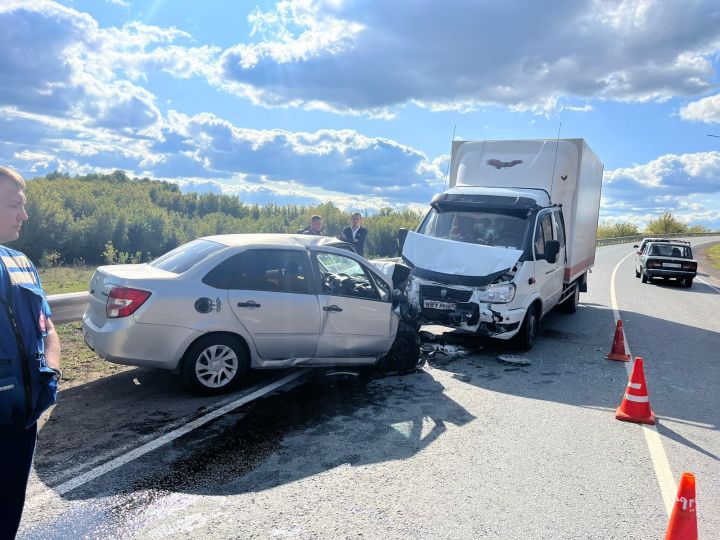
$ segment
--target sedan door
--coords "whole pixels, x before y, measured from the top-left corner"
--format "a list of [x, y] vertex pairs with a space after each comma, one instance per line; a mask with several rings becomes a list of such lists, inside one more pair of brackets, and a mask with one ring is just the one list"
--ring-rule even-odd
[[267, 360], [275, 360], [314, 357], [317, 346], [320, 329], [320, 309], [312, 278], [309, 256], [305, 250], [265, 249], [250, 249], [236, 256], [236, 269], [232, 279], [229, 294], [230, 307], [239, 321], [252, 337], [259, 356]]
[[391, 292], [386, 284], [373, 276], [371, 272], [353, 258], [338, 254], [320, 251], [315, 254], [319, 279], [319, 301], [322, 308], [322, 318], [320, 338], [316, 358], [354, 358], [371, 356], [387, 352], [394, 340], [394, 334]]

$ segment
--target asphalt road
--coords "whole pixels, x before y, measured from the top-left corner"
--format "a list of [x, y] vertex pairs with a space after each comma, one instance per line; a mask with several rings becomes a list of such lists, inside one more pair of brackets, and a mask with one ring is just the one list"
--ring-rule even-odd
[[[527, 357], [532, 363], [524, 368], [499, 364], [497, 355], [509, 352], [502, 344], [472, 342], [467, 357], [435, 354], [421, 372], [375, 379], [310, 372], [277, 390], [242, 406], [131, 460], [127, 453], [177, 429], [234, 399], [250, 394], [288, 373], [263, 373], [234, 396], [211, 400], [188, 397], [170, 374], [139, 370], [64, 395], [41, 431], [37, 460], [20, 538], [543, 538], [663, 538], [668, 516], [662, 490], [673, 493], [683, 470], [696, 474], [700, 538], [720, 538], [720, 359], [720, 283], [696, 281], [691, 289], [665, 284], [643, 284], [635, 278], [630, 245], [599, 247], [595, 267], [577, 314], [552, 313], [545, 321], [541, 338]], [[644, 358], [651, 405], [658, 418], [657, 431], [614, 420], [628, 379], [625, 363], [605, 361], [614, 333], [613, 291], [631, 353]], [[653, 433], [659, 433], [660, 451], [647, 445]], [[114, 457], [125, 464], [97, 469]]]

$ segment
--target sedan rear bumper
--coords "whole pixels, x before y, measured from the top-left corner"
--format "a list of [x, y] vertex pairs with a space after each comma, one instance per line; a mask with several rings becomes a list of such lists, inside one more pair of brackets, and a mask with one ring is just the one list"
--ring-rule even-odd
[[199, 331], [182, 327], [140, 323], [133, 321], [132, 317], [107, 321], [102, 328], [97, 326], [86, 313], [83, 318], [83, 334], [87, 345], [101, 358], [114, 363], [150, 367], [173, 370], [177, 368], [184, 353], [192, 342], [203, 334]]
[[647, 269], [645, 272], [646, 276], [653, 278], [657, 277], [674, 278], [694, 278], [696, 275], [696, 271], [692, 271], [673, 269]]

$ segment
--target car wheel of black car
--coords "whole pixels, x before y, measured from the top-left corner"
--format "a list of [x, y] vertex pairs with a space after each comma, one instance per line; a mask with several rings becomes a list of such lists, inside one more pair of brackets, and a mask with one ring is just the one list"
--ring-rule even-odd
[[635, 273], [635, 277], [638, 278], [641, 276], [640, 272], [639, 272], [636, 267]]
[[646, 275], [644, 274], [642, 274], [642, 283], [647, 283], [648, 281], [648, 279]]
[[686, 279], [685, 277], [683, 283], [684, 287], [688, 288], [692, 287], [693, 282], [693, 278], [691, 277], [687, 277]]
[[249, 368], [249, 361], [244, 348], [238, 340], [228, 335], [217, 334], [203, 337], [188, 349], [185, 356], [182, 371], [183, 378], [188, 385], [199, 394], [206, 395], [218, 395], [232, 390], [241, 380]]
[[420, 354], [420, 339], [416, 328], [409, 324], [401, 322], [395, 340], [387, 354], [382, 357], [378, 363], [377, 368], [383, 372], [391, 372], [396, 371], [402, 373], [409, 372], [421, 367], [423, 363]]
[[559, 305], [560, 310], [565, 313], [571, 314], [576, 312], [579, 304], [579, 286], [576, 282], [574, 289], [573, 294], [570, 296]]
[[536, 303], [531, 305], [527, 312], [519, 332], [514, 339], [517, 346], [522, 350], [527, 351], [531, 349], [539, 332], [540, 326], [540, 310], [539, 305]]

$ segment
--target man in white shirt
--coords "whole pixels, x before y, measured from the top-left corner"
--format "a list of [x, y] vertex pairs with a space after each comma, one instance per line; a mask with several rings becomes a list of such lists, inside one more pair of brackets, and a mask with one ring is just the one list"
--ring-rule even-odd
[[341, 233], [340, 238], [342, 240], [352, 244], [359, 255], [364, 256], [364, 250], [368, 232], [366, 228], [362, 227], [362, 217], [360, 213], [357, 212], [352, 214], [351, 219], [351, 226], [345, 227]]

